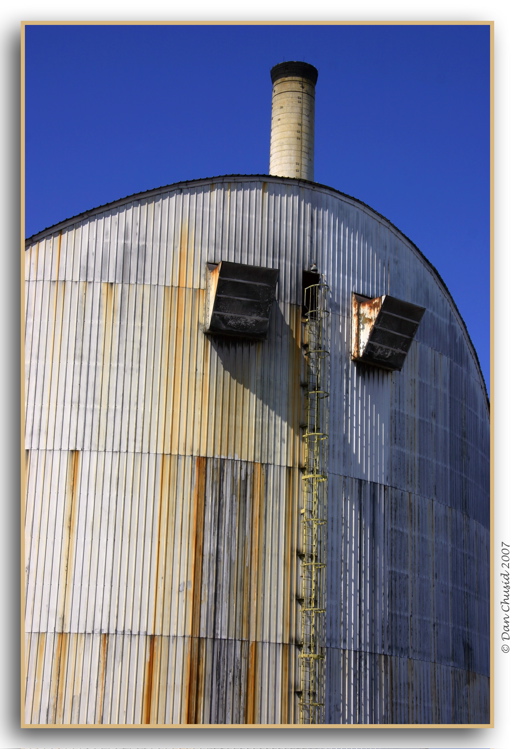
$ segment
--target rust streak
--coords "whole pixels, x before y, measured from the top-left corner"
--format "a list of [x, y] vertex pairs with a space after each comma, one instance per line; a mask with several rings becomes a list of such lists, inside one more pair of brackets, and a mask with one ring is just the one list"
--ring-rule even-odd
[[175, 291], [172, 287], [166, 286], [163, 290], [163, 316], [162, 314], [163, 327], [162, 336], [159, 385], [160, 390], [158, 403], [162, 404], [162, 414], [159, 415], [159, 432], [157, 436], [157, 442], [161, 447], [162, 452], [170, 452], [171, 426], [170, 427], [171, 411], [170, 403], [171, 393], [171, 380], [173, 383], [173, 364], [170, 360], [172, 333], [175, 323], [171, 318], [173, 307], [172, 302], [175, 295]]
[[113, 319], [114, 301], [115, 284], [112, 282], [106, 282], [102, 284], [105, 290], [105, 316], [106, 328], [109, 322], [112, 328]]
[[188, 681], [186, 685], [185, 724], [194, 724], [198, 722], [197, 718], [198, 704], [198, 688], [197, 679], [199, 668], [199, 638], [188, 638], [189, 645], [188, 654]]
[[206, 649], [206, 638], [199, 638], [199, 660], [197, 674], [197, 700], [195, 716], [195, 723], [200, 724], [204, 722], [203, 718], [202, 701], [202, 697], [204, 693], [205, 679]]
[[167, 518], [166, 523], [163, 527], [164, 532], [163, 539], [164, 545], [163, 558], [164, 562], [162, 573], [162, 614], [160, 634], [169, 633], [173, 628], [171, 620], [175, 615], [175, 608], [172, 612], [172, 593], [175, 583], [174, 560], [176, 552], [176, 536], [178, 519], [174, 510], [174, 492], [177, 485], [179, 468], [177, 457], [167, 455], [165, 459], [167, 466], [167, 477], [165, 485], [168, 499]]
[[246, 724], [253, 724], [256, 722], [255, 717], [255, 706], [256, 684], [256, 653], [257, 643], [253, 641], [249, 643], [249, 654], [247, 674], [247, 689], [245, 711], [245, 720]]
[[79, 460], [79, 451], [69, 451], [67, 486], [63, 520], [63, 537], [61, 549], [58, 583], [57, 631], [64, 631], [70, 624], [69, 620], [71, 611], [73, 567], [73, 557], [75, 545], [75, 529], [77, 520]]
[[263, 514], [264, 508], [263, 496], [264, 488], [263, 466], [255, 462], [254, 467], [252, 487], [252, 517], [250, 547], [250, 580], [249, 635], [250, 640], [249, 647], [249, 654], [247, 674], [247, 693], [245, 709], [245, 722], [253, 725], [256, 721], [257, 669], [257, 639], [259, 639], [259, 620], [260, 608], [259, 604], [261, 585], [260, 563], [261, 559], [260, 546], [260, 539], [262, 535]]
[[251, 583], [250, 588], [250, 609], [249, 613], [250, 627], [249, 636], [251, 640], [257, 639], [258, 599], [259, 561], [260, 522], [261, 510], [262, 474], [262, 468], [261, 464], [255, 463], [254, 467], [252, 493], [252, 518], [251, 541], [251, 551], [250, 574]]
[[[169, 456], [163, 455], [161, 463], [160, 485], [159, 492], [159, 504], [156, 531], [157, 535], [156, 552], [155, 578], [154, 593], [154, 615], [151, 633], [156, 635], [157, 629], [158, 610], [163, 610], [163, 601], [159, 599], [159, 586], [160, 574], [165, 575], [164, 566], [160, 561], [161, 553], [161, 540], [162, 530], [161, 530], [163, 510], [163, 504], [166, 486], [165, 477], [169, 472]], [[164, 567], [161, 574], [160, 567]], [[167, 514], [165, 514], [165, 520], [167, 520]], [[166, 526], [164, 531], [166, 534]]]
[[249, 638], [250, 612], [249, 608], [251, 583], [250, 575], [249, 554], [249, 547], [248, 540], [246, 537], [244, 544], [244, 548], [243, 552], [244, 556], [243, 582], [242, 589], [243, 594], [242, 598], [241, 615], [241, 637], [246, 642]]
[[[249, 638], [250, 597], [251, 595], [252, 582], [250, 574], [251, 570], [251, 536], [252, 530], [251, 517], [249, 511], [249, 491], [248, 484], [246, 484], [246, 490], [242, 504], [245, 509], [245, 514], [243, 531], [244, 535], [243, 550], [242, 591], [242, 610], [241, 614], [242, 620], [241, 624], [242, 632], [241, 637], [246, 642]], [[252, 508], [250, 506], [250, 513]]]
[[261, 541], [264, 537], [265, 533], [265, 478], [262, 465], [260, 465], [258, 474], [259, 478], [258, 490], [259, 494], [258, 537], [259, 541], [258, 546], [258, 563], [256, 571], [256, 583], [257, 594], [255, 615], [256, 617], [256, 640], [261, 641], [263, 638], [262, 623], [263, 605], [265, 592], [264, 588], [265, 582], [265, 567], [266, 563], [265, 544]]
[[56, 641], [51, 680], [49, 710], [48, 719], [50, 723], [56, 723], [57, 713], [57, 703], [59, 682], [61, 665], [62, 637], [62, 633], [56, 633]]
[[[37, 651], [36, 668], [35, 691], [34, 695], [35, 697], [33, 707], [33, 715], [35, 716], [39, 713], [41, 698], [42, 676], [45, 658], [46, 633], [39, 633], [37, 640]], [[31, 722], [39, 722], [38, 718], [32, 719], [31, 715]]]
[[76, 530], [78, 506], [80, 455], [79, 451], [72, 451], [70, 455], [70, 464], [69, 513], [66, 521], [67, 535], [67, 547], [65, 561], [65, 568], [66, 572], [64, 596], [65, 596], [63, 614], [63, 630], [66, 626], [70, 627], [72, 599], [72, 582], [74, 565], [73, 564], [76, 536]]
[[208, 454], [208, 430], [210, 422], [208, 406], [209, 402], [209, 390], [210, 368], [209, 370], [211, 348], [207, 336], [204, 336], [203, 347], [203, 373], [200, 409], [200, 452], [203, 454]]
[[97, 693], [96, 716], [96, 723], [103, 723], [103, 708], [106, 679], [106, 666], [107, 658], [108, 636], [107, 632], [101, 635], [99, 666], [97, 681]]
[[143, 709], [142, 724], [150, 725], [151, 715], [152, 700], [154, 661], [155, 636], [151, 634], [148, 639], [149, 640], [148, 653], [145, 676], [143, 688]]
[[[182, 287], [176, 290], [176, 310], [177, 314], [173, 355], [172, 396], [171, 409], [179, 414], [185, 405], [181, 398], [184, 385], [184, 377], [183, 370], [184, 364], [185, 310], [186, 292]], [[171, 438], [171, 447], [174, 454], [180, 453], [179, 445], [179, 441], [181, 437], [181, 417], [172, 421], [171, 426], [172, 431]]]
[[77, 656], [77, 643], [78, 637], [77, 633], [66, 633], [66, 640], [67, 640], [65, 649], [66, 655], [66, 686], [65, 701], [62, 713], [61, 723], [69, 724], [73, 722], [72, 713], [75, 693], [74, 686], [76, 676]]
[[56, 724], [63, 724], [64, 701], [66, 686], [66, 668], [68, 661], [69, 635], [66, 633], [56, 635], [62, 640], [59, 646], [59, 663], [57, 681], [57, 686], [56, 690], [57, 694], [57, 698], [56, 715], [55, 720]]
[[193, 555], [194, 561], [192, 581], [192, 614], [191, 633], [193, 637], [200, 637], [200, 626], [203, 556], [204, 534], [205, 494], [206, 486], [207, 464], [205, 457], [196, 457], [196, 478], [194, 490], [193, 507], [193, 518], [192, 520], [194, 529], [193, 548]]
[[[53, 310], [51, 328], [49, 322], [49, 329], [48, 336], [50, 340], [49, 354], [46, 358], [45, 366], [48, 362], [49, 373], [44, 375], [48, 381], [47, 387], [48, 391], [47, 395], [45, 399], [48, 405], [48, 415], [52, 412], [53, 405], [52, 402], [52, 395], [53, 385], [58, 381], [58, 377], [54, 371], [54, 353], [56, 346], [60, 349], [60, 345], [62, 322], [62, 314], [59, 324], [57, 315], [59, 290], [59, 283], [55, 281], [55, 284], [51, 284], [50, 287], [54, 286], [53, 292]], [[48, 305], [50, 309], [51, 303], [49, 299]], [[60, 341], [56, 344], [57, 337]], [[50, 418], [47, 415], [47, 420]]]
[[192, 639], [188, 637], [185, 641], [184, 656], [184, 661], [183, 672], [188, 675], [188, 680], [182, 684], [182, 714], [183, 718], [181, 722], [188, 724], [191, 707], [190, 704], [190, 693], [191, 683], [189, 678], [191, 669], [192, 653], [193, 644]]
[[193, 545], [193, 563], [191, 601], [191, 633], [192, 637], [188, 667], [187, 694], [187, 702], [185, 710], [187, 724], [198, 722], [198, 690], [199, 672], [198, 639], [200, 635], [201, 606], [204, 530], [205, 495], [207, 464], [205, 457], [197, 457], [193, 503], [192, 527], [194, 528]]
[[160, 698], [161, 676], [161, 663], [162, 655], [163, 637], [160, 636], [155, 638], [155, 643], [153, 661], [153, 677], [152, 675], [153, 690], [151, 695], [150, 716], [150, 723], [155, 725], [158, 720], [158, 714]]

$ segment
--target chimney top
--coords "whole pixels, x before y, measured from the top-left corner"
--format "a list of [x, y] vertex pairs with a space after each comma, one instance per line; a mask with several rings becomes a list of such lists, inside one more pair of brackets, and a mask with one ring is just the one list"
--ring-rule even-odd
[[272, 82], [273, 84], [280, 78], [296, 76], [307, 79], [315, 85], [317, 81], [318, 75], [317, 69], [313, 66], [311, 64], [299, 61], [290, 61], [277, 64], [270, 71]]

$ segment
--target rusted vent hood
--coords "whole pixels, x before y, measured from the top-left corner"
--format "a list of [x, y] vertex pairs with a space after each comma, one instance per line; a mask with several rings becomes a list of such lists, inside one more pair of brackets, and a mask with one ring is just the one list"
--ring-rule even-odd
[[390, 370], [400, 370], [404, 362], [425, 310], [421, 307], [386, 295], [371, 299], [357, 294], [353, 294], [353, 360]]
[[272, 304], [276, 297], [278, 270], [224, 261], [217, 264], [209, 264], [207, 268], [206, 301], [206, 333], [257, 340], [263, 340], [267, 335]]

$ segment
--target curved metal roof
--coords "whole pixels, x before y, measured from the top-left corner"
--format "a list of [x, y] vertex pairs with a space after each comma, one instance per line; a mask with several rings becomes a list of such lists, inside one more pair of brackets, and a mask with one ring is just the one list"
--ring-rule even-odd
[[476, 350], [472, 341], [465, 322], [446, 284], [436, 268], [412, 240], [388, 219], [363, 201], [327, 185], [297, 178], [279, 177], [266, 174], [229, 174], [182, 181], [143, 191], [106, 203], [78, 214], [48, 227], [26, 239], [26, 249], [31, 245], [47, 236], [62, 230], [70, 225], [91, 217], [98, 213], [138, 200], [152, 197], [164, 192], [216, 182], [220, 183], [227, 182], [262, 181], [287, 184], [296, 184], [316, 190], [322, 190], [343, 198], [365, 209], [379, 219], [389, 225], [391, 229], [407, 241], [423, 262], [427, 265], [444, 292], [448, 297], [460, 321], [480, 373], [487, 402], [489, 405], [489, 398], [484, 377]]

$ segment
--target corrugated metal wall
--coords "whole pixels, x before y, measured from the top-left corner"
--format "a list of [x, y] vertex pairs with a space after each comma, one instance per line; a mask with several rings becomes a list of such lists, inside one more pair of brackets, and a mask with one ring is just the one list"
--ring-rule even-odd
[[[488, 722], [488, 416], [484, 387], [464, 328], [435, 272], [401, 234], [371, 210], [333, 191], [275, 178], [222, 178], [155, 191], [105, 208], [36, 237], [26, 252], [26, 430], [27, 438], [26, 723], [283, 723], [296, 721], [298, 586], [297, 544], [303, 422], [301, 303], [301, 273], [315, 261], [331, 287], [331, 403], [326, 720], [330, 722]], [[205, 264], [223, 260], [279, 268], [279, 284], [268, 339], [260, 343], [221, 340], [203, 335]], [[374, 296], [386, 293], [427, 307], [424, 319], [401, 373], [359, 368], [350, 361], [351, 292]]]

